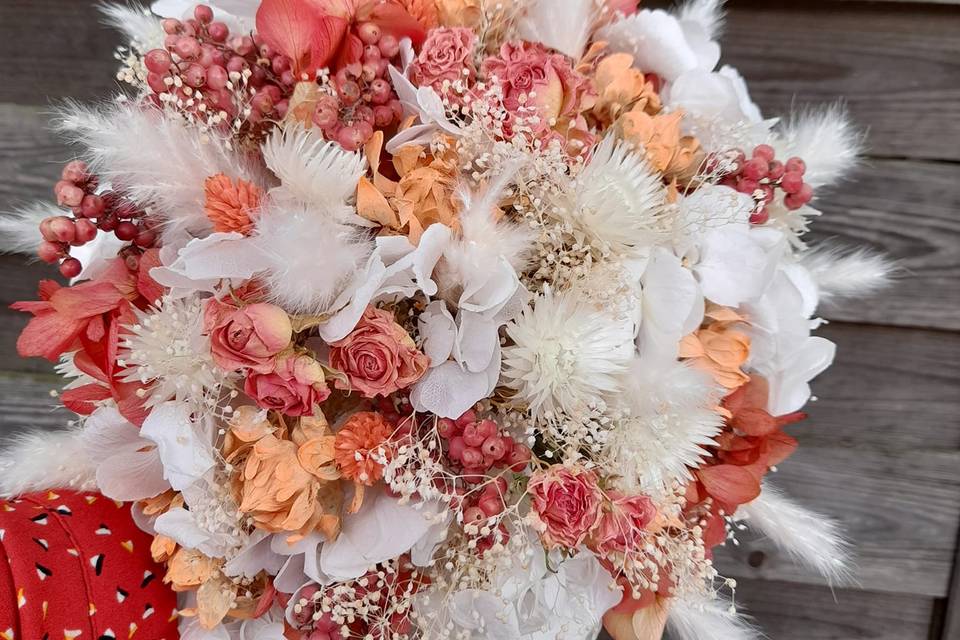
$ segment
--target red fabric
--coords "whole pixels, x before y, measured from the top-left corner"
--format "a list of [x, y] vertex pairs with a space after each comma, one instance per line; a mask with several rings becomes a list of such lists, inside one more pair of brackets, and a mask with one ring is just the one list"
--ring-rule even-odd
[[176, 614], [176, 595], [162, 584], [163, 568], [151, 560], [150, 549], [151, 538], [135, 526], [128, 507], [97, 494], [52, 491], [0, 502], [0, 640], [177, 640]]

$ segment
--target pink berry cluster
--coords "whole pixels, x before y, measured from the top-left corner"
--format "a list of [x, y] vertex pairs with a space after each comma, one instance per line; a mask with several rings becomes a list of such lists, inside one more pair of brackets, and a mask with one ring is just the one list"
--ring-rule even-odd
[[[211, 116], [223, 111], [231, 118], [241, 117], [252, 126], [272, 118], [283, 118], [287, 108], [287, 97], [296, 81], [288, 58], [272, 51], [255, 36], [232, 35], [226, 23], [214, 20], [213, 9], [201, 4], [194, 8], [194, 18], [185, 20], [165, 19], [162, 26], [166, 34], [164, 48], [154, 49], [145, 54], [144, 63], [148, 71], [147, 84], [154, 93], [152, 99], [159, 105], [172, 97], [179, 108], [191, 113], [205, 112]], [[238, 113], [235, 90], [247, 72], [246, 84], [251, 90], [249, 113]]]
[[395, 36], [382, 33], [379, 26], [373, 23], [362, 23], [356, 31], [364, 46], [361, 60], [343, 66], [330, 78], [329, 84], [334, 93], [325, 93], [318, 99], [311, 121], [322, 131], [325, 138], [338, 143], [346, 150], [357, 150], [372, 137], [375, 129], [385, 129], [401, 120], [403, 109], [389, 79], [388, 69], [390, 61], [399, 55], [400, 46]]
[[810, 202], [813, 196], [813, 187], [802, 179], [806, 170], [805, 162], [797, 157], [790, 157], [785, 163], [775, 159], [775, 151], [770, 145], [762, 144], [753, 148], [752, 157], [748, 159], [743, 151], [737, 150], [734, 171], [725, 174], [719, 183], [752, 197], [758, 202], [749, 222], [756, 224], [765, 224], [769, 218], [767, 205], [774, 200], [776, 188], [784, 193], [784, 206], [791, 210], [798, 209]]
[[76, 277], [82, 272], [82, 265], [78, 259], [69, 255], [71, 247], [83, 246], [94, 239], [99, 231], [113, 232], [120, 241], [129, 242], [141, 249], [153, 246], [157, 237], [155, 229], [143, 218], [144, 212], [130, 201], [111, 191], [96, 194], [99, 181], [98, 177], [90, 173], [86, 164], [81, 161], [72, 161], [65, 166], [54, 190], [59, 205], [70, 209], [74, 217], [61, 215], [45, 218], [39, 226], [43, 240], [37, 249], [40, 260], [51, 264], [59, 262], [61, 275], [68, 278]]
[[439, 435], [446, 441], [446, 450], [448, 458], [462, 466], [465, 480], [475, 483], [486, 479], [486, 473], [495, 467], [506, 467], [515, 472], [522, 472], [531, 458], [531, 452], [525, 445], [515, 442], [509, 434], [502, 432], [496, 423], [488, 419], [479, 420], [474, 411], [470, 410], [455, 420], [445, 418], [438, 421], [437, 427]]

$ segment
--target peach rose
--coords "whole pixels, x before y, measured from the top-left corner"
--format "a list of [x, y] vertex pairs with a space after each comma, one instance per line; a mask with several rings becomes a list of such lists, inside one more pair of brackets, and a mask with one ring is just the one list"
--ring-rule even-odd
[[581, 468], [571, 468], [555, 465], [542, 472], [534, 472], [528, 485], [528, 489], [532, 497], [533, 512], [542, 526], [541, 537], [548, 546], [574, 548], [580, 545], [597, 526], [601, 517], [602, 494], [598, 488], [596, 474]]
[[593, 535], [594, 546], [601, 555], [608, 555], [615, 552], [623, 553], [629, 549], [637, 550], [640, 541], [640, 534], [653, 520], [658, 511], [649, 497], [642, 495], [628, 496], [618, 492], [609, 492], [610, 503], [603, 513], [599, 525]]
[[306, 355], [284, 357], [277, 360], [274, 370], [267, 373], [251, 372], [245, 380], [244, 389], [245, 393], [255, 400], [260, 408], [276, 411], [289, 416], [298, 416], [313, 415], [314, 407], [328, 398], [331, 392], [326, 385], [324, 371], [320, 363]]
[[292, 325], [287, 314], [277, 306], [261, 303], [238, 307], [211, 298], [206, 305], [204, 317], [204, 330], [210, 337], [212, 354], [217, 364], [225, 370], [234, 371], [246, 368], [259, 373], [267, 373], [273, 369], [275, 356], [290, 345], [293, 333]]
[[366, 397], [385, 396], [411, 385], [423, 376], [429, 365], [429, 358], [418, 350], [409, 334], [395, 321], [391, 313], [371, 306], [366, 309], [356, 328], [345, 338], [330, 345], [330, 365], [346, 375], [348, 383], [338, 379], [335, 383], [339, 389], [358, 391]]
[[431, 86], [438, 91], [442, 91], [444, 81], [454, 82], [458, 80], [472, 81], [476, 73], [473, 60], [473, 52], [476, 45], [476, 35], [469, 29], [460, 27], [432, 29], [412, 67], [412, 79], [419, 86]]

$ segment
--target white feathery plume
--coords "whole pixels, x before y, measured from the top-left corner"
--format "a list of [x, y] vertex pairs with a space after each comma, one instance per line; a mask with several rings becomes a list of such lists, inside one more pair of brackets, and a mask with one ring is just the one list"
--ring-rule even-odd
[[531, 0], [526, 5], [524, 13], [517, 23], [517, 37], [532, 42], [539, 42], [568, 56], [575, 61], [579, 60], [582, 56], [596, 20], [597, 7], [595, 0]]
[[666, 231], [666, 192], [659, 175], [654, 172], [644, 157], [634, 152], [629, 145], [617, 141], [611, 136], [602, 141], [596, 148], [589, 163], [572, 183], [572, 202], [567, 206], [559, 205], [556, 210], [571, 223], [576, 231], [584, 236], [586, 242], [594, 246], [601, 255], [613, 254], [623, 256], [650, 245], [658, 236]]
[[11, 213], [0, 216], [0, 252], [9, 253], [21, 253], [35, 257], [37, 249], [42, 240], [39, 229], [39, 225], [42, 220], [52, 215], [58, 215], [58, 209], [53, 205], [40, 202], [35, 202], [18, 209]]
[[488, 268], [502, 257], [519, 273], [530, 263], [533, 238], [533, 230], [514, 223], [498, 221], [495, 215], [498, 203], [520, 168], [515, 165], [507, 167], [480, 192], [476, 193], [462, 186], [457, 192], [463, 206], [460, 214], [461, 238], [445, 252], [445, 259], [455, 267], [478, 269]]
[[807, 166], [803, 179], [814, 187], [824, 186], [836, 182], [854, 167], [863, 149], [863, 134], [854, 127], [845, 108], [839, 103], [818, 109], [806, 109], [796, 113], [782, 125], [780, 132], [781, 139], [773, 142], [779, 155], [784, 157], [797, 156], [803, 159]]
[[671, 599], [667, 620], [667, 628], [676, 640], [755, 640], [761, 637], [755, 628], [737, 614], [732, 604], [727, 605], [716, 598], [712, 599], [685, 597]]
[[155, 209], [152, 213], [167, 223], [169, 231], [184, 230], [199, 236], [213, 228], [203, 209], [205, 200], [204, 183], [207, 177], [222, 173], [232, 178], [241, 178], [263, 186], [265, 179], [261, 170], [238, 154], [226, 148], [223, 142], [176, 118], [165, 117], [160, 111], [125, 103], [93, 109], [70, 102], [58, 109], [55, 127], [75, 143], [84, 147], [83, 157], [101, 178], [142, 206]]
[[103, 22], [121, 33], [128, 39], [128, 43], [143, 53], [153, 48], [158, 48], [163, 46], [165, 34], [163, 30], [161, 20], [145, 7], [119, 2], [111, 2], [103, 1], [96, 6], [103, 15]]
[[297, 313], [320, 314], [332, 311], [332, 306], [350, 282], [355, 273], [362, 269], [373, 247], [368, 238], [354, 227], [337, 223], [329, 215], [300, 204], [272, 202], [263, 207], [257, 221], [254, 245], [265, 268], [263, 277], [272, 298], [288, 312]]
[[867, 296], [889, 285], [899, 269], [893, 261], [880, 253], [864, 248], [848, 249], [833, 243], [826, 243], [805, 251], [800, 256], [800, 262], [809, 272], [817, 286], [822, 302], [838, 298], [853, 298]]
[[718, 39], [722, 32], [725, 20], [724, 4], [726, 0], [690, 0], [678, 9], [677, 16], [679, 20], [696, 23], [701, 27], [709, 39], [714, 40]]
[[506, 332], [513, 342], [503, 350], [504, 367], [502, 377], [506, 384], [518, 392], [518, 399], [526, 402], [534, 413], [559, 410], [574, 416], [621, 390], [621, 379], [635, 350], [633, 343], [634, 327], [600, 308], [575, 288], [555, 294], [549, 287], [519, 317], [507, 325]]
[[707, 453], [705, 448], [715, 444], [713, 439], [720, 431], [724, 421], [715, 409], [721, 395], [709, 375], [683, 363], [673, 360], [635, 358], [623, 378], [623, 391], [620, 397], [629, 413], [610, 434], [607, 444], [611, 466], [627, 485], [623, 489], [661, 496], [678, 482], [682, 483], [692, 479], [690, 469], [699, 467]]
[[59, 488], [69, 488], [77, 490], [89, 490], [95, 487], [96, 467], [86, 454], [80, 429], [69, 429], [60, 431], [33, 431], [20, 434], [3, 443], [0, 453], [0, 495], [7, 497], [17, 496], [28, 492]]
[[804, 508], [787, 497], [782, 491], [764, 481], [760, 496], [751, 502], [738, 508], [737, 514], [748, 526], [767, 537], [779, 548], [786, 552], [796, 561], [806, 567], [816, 571], [832, 585], [849, 582], [851, 575], [850, 545], [835, 521]]
[[[313, 130], [307, 130], [300, 126], [284, 128], [277, 127], [262, 146], [263, 157], [268, 168], [280, 179], [281, 185], [271, 190], [271, 195], [289, 195], [310, 207], [333, 211], [341, 207], [354, 196], [359, 178], [365, 172], [366, 162], [362, 153], [345, 151], [340, 145], [323, 139]], [[340, 213], [350, 214], [348, 209]]]

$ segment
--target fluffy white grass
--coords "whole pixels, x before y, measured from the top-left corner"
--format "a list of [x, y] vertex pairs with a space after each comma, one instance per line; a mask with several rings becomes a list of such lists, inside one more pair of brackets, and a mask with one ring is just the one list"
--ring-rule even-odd
[[703, 599], [676, 598], [671, 600], [667, 621], [667, 628], [676, 640], [754, 640], [761, 637], [756, 629], [735, 613], [730, 610], [729, 605], [718, 599], [709, 600]]
[[827, 185], [838, 181], [857, 164], [857, 160], [863, 149], [864, 136], [852, 123], [843, 105], [837, 104], [815, 109], [804, 109], [794, 114], [782, 124], [780, 131], [781, 139], [773, 144], [782, 157], [798, 156], [805, 161], [807, 168], [804, 179], [814, 187]]
[[748, 527], [763, 534], [800, 564], [818, 572], [832, 585], [849, 583], [851, 576], [850, 546], [836, 522], [809, 510], [792, 501], [780, 490], [768, 483], [764, 483], [760, 496], [753, 501], [741, 507], [737, 515], [742, 516]]
[[292, 197], [309, 206], [334, 212], [339, 219], [346, 219], [353, 211], [343, 205], [355, 195], [357, 182], [367, 166], [362, 153], [346, 151], [336, 143], [323, 140], [314, 130], [307, 130], [301, 127], [290, 127], [285, 129], [276, 128], [262, 146], [263, 157], [268, 167], [281, 181], [281, 185], [272, 190], [272, 195]]
[[532, 0], [527, 3], [524, 15], [517, 22], [517, 34], [519, 38], [534, 42], [540, 42], [569, 56], [574, 60], [579, 60], [583, 53], [595, 22], [597, 5], [595, 0]]
[[103, 15], [103, 22], [123, 34], [127, 38], [128, 43], [144, 53], [153, 48], [162, 47], [164, 40], [164, 33], [162, 27], [161, 20], [145, 7], [117, 2], [105, 2], [98, 3], [97, 8]]
[[272, 298], [286, 310], [295, 313], [321, 314], [329, 311], [356, 272], [364, 265], [372, 249], [372, 243], [354, 227], [337, 223], [323, 211], [298, 204], [273, 202], [263, 208], [257, 222], [255, 244], [265, 259], [266, 270], [263, 277]]
[[691, 0], [681, 6], [677, 12], [678, 18], [682, 21], [693, 22], [699, 25], [710, 40], [715, 40], [721, 35], [725, 20], [724, 9], [725, 0]]
[[841, 298], [865, 297], [888, 286], [897, 273], [898, 269], [895, 263], [887, 257], [869, 249], [861, 248], [853, 249], [845, 248], [834, 243], [825, 243], [801, 253], [800, 262], [810, 273], [818, 288], [821, 300], [826, 301]]
[[83, 148], [82, 156], [102, 179], [129, 196], [140, 205], [153, 208], [152, 213], [167, 224], [167, 231], [184, 230], [197, 235], [210, 231], [211, 225], [203, 210], [205, 178], [222, 172], [232, 178], [241, 178], [263, 186], [266, 178], [258, 167], [224, 146], [222, 142], [175, 118], [163, 117], [159, 111], [125, 103], [99, 107], [88, 107], [70, 102], [59, 108], [54, 123], [56, 128], [69, 139]]
[[35, 257], [37, 248], [42, 240], [39, 230], [39, 224], [45, 218], [59, 213], [54, 205], [38, 202], [25, 206], [5, 215], [0, 215], [0, 252], [9, 253], [21, 253]]
[[85, 452], [80, 430], [71, 429], [60, 431], [37, 431], [20, 434], [2, 443], [0, 454], [0, 495], [10, 497], [33, 491], [61, 488], [88, 490], [94, 488], [96, 468]]

